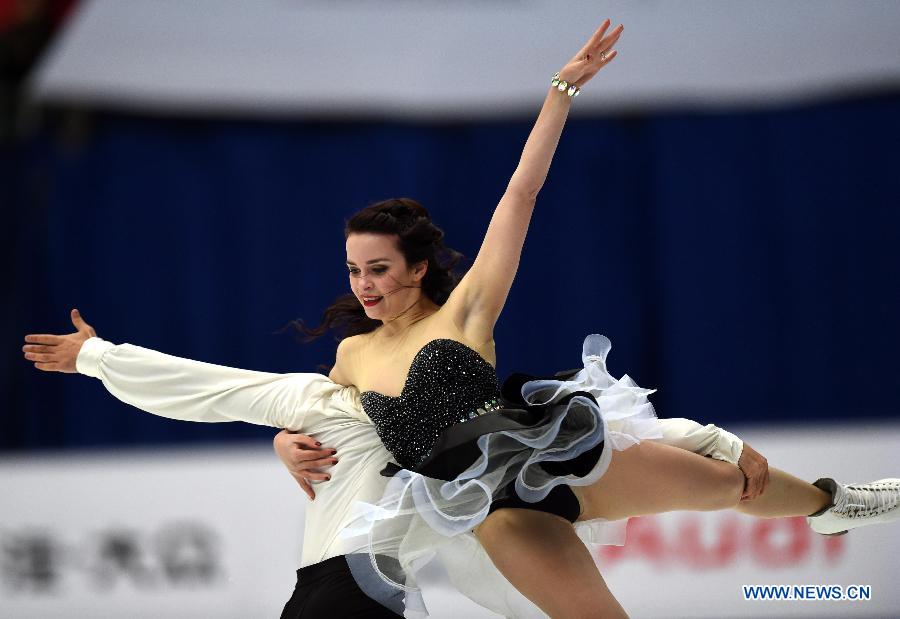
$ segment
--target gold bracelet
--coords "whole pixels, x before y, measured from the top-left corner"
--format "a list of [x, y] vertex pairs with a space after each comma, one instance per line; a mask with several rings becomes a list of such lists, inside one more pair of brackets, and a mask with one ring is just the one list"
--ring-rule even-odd
[[570, 84], [564, 80], [561, 80], [558, 71], [551, 80], [551, 86], [562, 92], [566, 93], [570, 97], [574, 97], [579, 95], [581, 91], [579, 87], [573, 84]]

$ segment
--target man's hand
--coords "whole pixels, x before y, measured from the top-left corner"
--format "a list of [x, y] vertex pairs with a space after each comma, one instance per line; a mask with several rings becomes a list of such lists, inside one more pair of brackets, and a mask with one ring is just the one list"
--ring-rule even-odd
[[763, 494], [765, 488], [769, 481], [769, 472], [767, 460], [745, 442], [737, 465], [744, 474], [746, 479], [744, 491], [741, 498], [741, 502], [752, 500]]
[[311, 500], [315, 500], [315, 493], [312, 487], [311, 481], [330, 481], [330, 475], [321, 471], [321, 469], [337, 464], [336, 449], [324, 447], [312, 438], [306, 435], [283, 430], [275, 436], [273, 443], [275, 451], [279, 458], [303, 490]]
[[44, 371], [52, 371], [68, 373], [77, 373], [76, 360], [83, 343], [88, 339], [96, 336], [95, 330], [83, 320], [77, 309], [72, 309], [71, 314], [71, 320], [77, 331], [69, 335], [30, 334], [25, 336], [25, 344], [22, 349], [26, 360], [33, 361], [37, 369]]

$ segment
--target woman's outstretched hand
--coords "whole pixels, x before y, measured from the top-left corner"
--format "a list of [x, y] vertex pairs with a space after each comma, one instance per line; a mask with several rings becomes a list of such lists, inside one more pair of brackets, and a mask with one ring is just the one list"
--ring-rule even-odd
[[559, 72], [560, 79], [572, 84], [582, 87], [603, 67], [616, 57], [617, 53], [613, 48], [623, 31], [623, 25], [619, 25], [607, 34], [611, 21], [606, 19], [585, 45]]
[[68, 373], [76, 373], [76, 360], [82, 345], [88, 339], [96, 336], [95, 330], [83, 320], [77, 309], [72, 309], [71, 314], [71, 320], [77, 331], [69, 335], [30, 334], [25, 336], [26, 345], [22, 348], [26, 360], [33, 361], [36, 368], [45, 371], [52, 371]]

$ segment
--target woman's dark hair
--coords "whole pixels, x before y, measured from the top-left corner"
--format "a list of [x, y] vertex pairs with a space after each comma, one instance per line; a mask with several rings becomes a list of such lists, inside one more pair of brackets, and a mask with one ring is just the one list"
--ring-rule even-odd
[[[371, 233], [397, 236], [397, 246], [409, 265], [427, 260], [428, 267], [421, 284], [423, 294], [438, 305], [443, 305], [460, 280], [460, 276], [453, 271], [464, 255], [443, 245], [444, 232], [433, 223], [427, 210], [417, 201], [407, 198], [396, 198], [375, 203], [354, 214], [345, 224], [345, 238], [354, 233]], [[308, 342], [319, 337], [330, 329], [334, 329], [339, 340], [357, 334], [370, 332], [380, 325], [380, 321], [368, 318], [363, 307], [352, 292], [340, 297], [325, 310], [320, 325], [310, 329], [299, 319], [288, 323]]]

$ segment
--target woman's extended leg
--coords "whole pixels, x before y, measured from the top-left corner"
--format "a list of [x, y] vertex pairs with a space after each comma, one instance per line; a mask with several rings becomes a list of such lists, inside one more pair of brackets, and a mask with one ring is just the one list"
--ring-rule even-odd
[[616, 520], [628, 517], [677, 510], [703, 511], [733, 508], [746, 514], [762, 517], [808, 516], [831, 504], [831, 495], [819, 488], [780, 470], [770, 468], [770, 481], [764, 493], [752, 501], [740, 502], [744, 479], [743, 474], [732, 464], [697, 455], [672, 446], [647, 441], [614, 454], [609, 469], [597, 483], [585, 488], [573, 488], [585, 507], [581, 519], [600, 518]]
[[[476, 530], [476, 535], [498, 569], [517, 589], [551, 617], [572, 618], [626, 617], [626, 613], [607, 587], [587, 549], [575, 533], [571, 523], [557, 516], [526, 509], [499, 509], [490, 515]], [[647, 441], [620, 452], [614, 452], [609, 469], [598, 482], [588, 488], [572, 488], [579, 496], [583, 508], [582, 519], [601, 518], [616, 520], [632, 516], [676, 510], [712, 510], [736, 507], [743, 490], [744, 476], [734, 465], [700, 456], [675, 447]]]
[[744, 474], [732, 464], [698, 455], [679, 448], [650, 441], [645, 441], [622, 451], [614, 451], [609, 468], [597, 482], [588, 487], [573, 487], [581, 502], [583, 510], [581, 519], [603, 518], [609, 520], [617, 520], [629, 517], [677, 510], [706, 511], [734, 508], [738, 506], [744, 485]]
[[[749, 514], [767, 517], [808, 515], [831, 504], [831, 494], [777, 469], [771, 470], [769, 486], [764, 494], [752, 501], [740, 503], [745, 481], [743, 473], [734, 465], [663, 444], [646, 441], [622, 451], [614, 451], [608, 471], [595, 484], [585, 487], [572, 487], [582, 504], [581, 520], [597, 518], [612, 520], [677, 510], [704, 511], [734, 508]], [[568, 522], [556, 516], [523, 509], [500, 509], [489, 516], [475, 533], [497, 567], [517, 589], [552, 617], [624, 617], [624, 611], [609, 591], [588, 552]], [[536, 571], [535, 565], [549, 566], [553, 569]]]
[[552, 618], [579, 619], [620, 618], [628, 616], [608, 588], [583, 542], [578, 538], [571, 523], [558, 516], [533, 510], [503, 508], [492, 513], [475, 530], [477, 537], [497, 568], [518, 590]]
[[[766, 477], [769, 481], [765, 493], [752, 500], [742, 500], [736, 509], [746, 514], [764, 518], [794, 516], [807, 516], [809, 525], [816, 532], [829, 535], [845, 533], [849, 530], [863, 526], [900, 520], [900, 478], [888, 478], [866, 483], [843, 485], [830, 478], [822, 478], [811, 484], [771, 467], [766, 467]], [[663, 437], [659, 442], [695, 453], [714, 457], [731, 462], [744, 459], [749, 446], [743, 442], [743, 454], [740, 450], [740, 441], [733, 435], [711, 424], [703, 426], [689, 419], [669, 419], [660, 421]], [[750, 448], [749, 467], [753, 471], [755, 461], [765, 460]], [[758, 468], [752, 482], [755, 487], [758, 482]]]
[[770, 518], [796, 516], [807, 516], [814, 513], [831, 504], [832, 499], [831, 495], [818, 487], [793, 476], [781, 470], [769, 467], [769, 482], [763, 493], [753, 500], [740, 502], [735, 508], [740, 512], [757, 517]]

